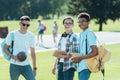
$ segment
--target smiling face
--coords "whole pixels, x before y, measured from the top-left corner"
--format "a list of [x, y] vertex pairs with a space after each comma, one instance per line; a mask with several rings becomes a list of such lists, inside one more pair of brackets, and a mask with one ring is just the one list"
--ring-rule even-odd
[[22, 20], [24, 21], [22, 21], [19, 23], [20, 27], [20, 31], [22, 32], [26, 32], [28, 28], [30, 25], [30, 21]]
[[86, 30], [84, 29], [88, 28], [89, 22], [89, 20], [88, 22], [86, 18], [78, 18], [78, 25], [82, 30]]
[[63, 21], [64, 29], [65, 27], [65, 32], [68, 33], [72, 31], [73, 24], [73, 20], [71, 19], [66, 19]]
[[79, 14], [78, 17], [78, 25], [83, 31], [88, 28], [89, 23], [90, 19], [90, 15], [88, 13], [84, 12], [83, 12]]

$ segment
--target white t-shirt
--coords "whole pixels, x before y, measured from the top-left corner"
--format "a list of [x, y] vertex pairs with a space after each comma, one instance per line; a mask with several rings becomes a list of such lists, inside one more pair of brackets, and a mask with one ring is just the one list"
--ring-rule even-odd
[[[27, 33], [23, 34], [20, 33], [19, 30], [15, 30], [17, 31], [14, 31], [14, 40], [13, 51], [13, 55], [15, 55], [16, 56], [19, 52], [24, 51], [26, 53], [27, 57], [25, 61], [21, 62], [15, 61], [15, 60], [11, 58], [10, 63], [18, 65], [23, 65], [21, 66], [28, 65], [30, 64], [28, 57], [28, 50], [31, 48], [29, 47], [34, 48], [35, 48], [35, 38], [33, 34], [31, 32], [27, 31]], [[11, 44], [11, 41], [10, 32], [7, 36], [6, 40], [6, 44], [9, 45]]]
[[53, 27], [53, 32], [56, 33], [57, 33], [57, 28], [58, 28], [56, 24], [54, 24]]
[[[67, 37], [62, 37], [61, 42], [62, 43], [61, 46], [61, 50], [64, 51], [65, 51], [66, 47], [66, 45]], [[64, 58], [60, 58], [60, 62], [64, 62]]]
[[39, 31], [43, 29], [43, 24], [40, 23], [38, 26], [38, 29]]

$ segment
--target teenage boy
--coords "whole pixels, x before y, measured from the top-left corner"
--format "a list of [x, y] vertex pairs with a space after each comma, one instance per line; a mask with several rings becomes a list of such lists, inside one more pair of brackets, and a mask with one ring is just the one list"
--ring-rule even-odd
[[71, 61], [70, 57], [71, 57], [70, 53], [78, 51], [77, 50], [77, 45], [75, 45], [77, 42], [77, 37], [73, 32], [72, 30], [74, 21], [73, 20], [71, 17], [68, 17], [63, 20], [63, 25], [65, 29], [65, 33], [64, 31], [63, 34], [62, 34], [58, 44], [58, 50], [65, 51], [66, 53], [66, 55], [60, 55], [56, 61], [52, 70], [52, 72], [54, 75], [57, 67], [58, 71], [58, 76], [57, 80], [73, 80], [74, 78], [74, 73], [76, 69], [77, 65], [76, 67], [76, 64]]
[[[18, 80], [20, 75], [21, 75], [27, 80], [35, 80], [36, 70], [37, 69], [36, 66], [36, 62], [35, 47], [35, 39], [34, 35], [30, 32], [29, 33], [28, 28], [30, 25], [30, 18], [27, 16], [22, 16], [20, 19], [19, 25], [20, 25], [19, 29], [13, 32], [14, 34], [14, 38], [13, 42], [14, 40], [13, 47], [13, 53], [11, 54], [8, 50], [9, 45], [11, 45], [12, 41], [10, 34], [12, 33], [9, 33], [6, 39], [6, 44], [4, 49], [6, 53], [10, 56], [11, 56], [10, 63], [10, 69], [9, 67], [10, 71], [9, 70], [10, 74], [10, 79], [13, 80]], [[16, 55], [20, 52], [22, 51], [25, 52], [25, 53], [27, 57], [23, 62], [20, 62]], [[32, 61], [32, 65], [33, 69], [31, 68], [30, 63], [28, 57], [28, 52], [29, 48], [30, 50]]]
[[90, 30], [89, 25], [90, 19], [90, 15], [87, 13], [80, 13], [78, 16], [78, 23], [79, 27], [84, 31], [80, 33], [79, 44], [79, 52], [78, 50], [79, 54], [83, 55], [80, 57], [76, 57], [72, 59], [74, 61], [72, 62], [78, 63], [78, 67], [77, 68], [78, 72], [78, 76], [79, 80], [89, 80], [90, 75], [91, 73], [88, 68], [86, 64], [86, 59], [91, 58], [97, 55], [98, 54], [98, 50], [96, 44], [96, 37], [94, 33]]

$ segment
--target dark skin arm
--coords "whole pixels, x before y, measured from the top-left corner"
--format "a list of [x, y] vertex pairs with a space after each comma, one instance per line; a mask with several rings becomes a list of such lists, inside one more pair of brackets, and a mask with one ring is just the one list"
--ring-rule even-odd
[[90, 51], [92, 52], [86, 55], [87, 56], [76, 57], [72, 58], [72, 61], [76, 63], [79, 63], [81, 60], [91, 58], [98, 55], [98, 51], [97, 46], [93, 46], [95, 45], [91, 46], [92, 51]]
[[62, 54], [56, 57], [59, 58], [70, 58], [71, 56], [70, 52], [69, 54]]

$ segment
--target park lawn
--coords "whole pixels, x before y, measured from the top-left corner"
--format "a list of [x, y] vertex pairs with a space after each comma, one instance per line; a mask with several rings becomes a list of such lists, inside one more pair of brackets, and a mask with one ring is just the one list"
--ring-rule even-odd
[[[51, 70], [53, 66], [55, 59], [52, 55], [53, 51], [50, 51], [46, 52], [41, 52], [36, 54], [37, 58], [37, 69], [38, 67], [37, 73], [36, 80], [56, 80], [57, 75], [56, 77], [56, 75], [52, 75]], [[111, 56], [111, 60], [105, 64], [106, 73], [105, 74], [105, 80], [120, 80], [119, 76], [120, 78], [119, 72], [120, 74], [120, 56], [119, 51], [120, 53], [119, 47], [120, 49], [120, 44], [113, 44], [115, 45], [110, 45], [104, 46], [112, 53]], [[0, 80], [9, 80], [9, 65], [8, 61], [7, 61], [2, 57], [0, 57]], [[99, 71], [99, 73], [96, 73], [92, 74], [90, 80], [102, 80], [102, 75]], [[75, 74], [75, 79], [73, 80], [78, 80], [77, 77], [77, 71]], [[19, 80], [24, 80], [24, 79], [21, 75]]]
[[[119, 20], [118, 20], [114, 22], [110, 20], [108, 20], [107, 22], [107, 26], [106, 24], [103, 24], [103, 31], [116, 31], [116, 32], [120, 31], [120, 27], [119, 24], [120, 26]], [[9, 30], [10, 31], [15, 30], [19, 28], [19, 21], [0, 21], [0, 27], [8, 26]], [[52, 30], [53, 22], [55, 20], [51, 19], [49, 20], [42, 20], [42, 24], [43, 22], [47, 27], [47, 31], [46, 29], [45, 34], [52, 34]], [[29, 30], [35, 34], [36, 36], [37, 34], [37, 28], [38, 24], [37, 19], [32, 19], [31, 22], [31, 27], [30, 25]], [[64, 28], [62, 23], [63, 19], [68, 15], [63, 15], [65, 16], [61, 16], [58, 20], [57, 18], [56, 20], [58, 24], [59, 29], [58, 32], [60, 34], [64, 32]], [[99, 28], [99, 25], [97, 24], [95, 24], [95, 20], [92, 20], [90, 23], [90, 28], [95, 32], [97, 32]], [[74, 21], [74, 24], [73, 31], [77, 33], [80, 32], [81, 32], [81, 31], [78, 26], [77, 19], [77, 17], [73, 17]]]

